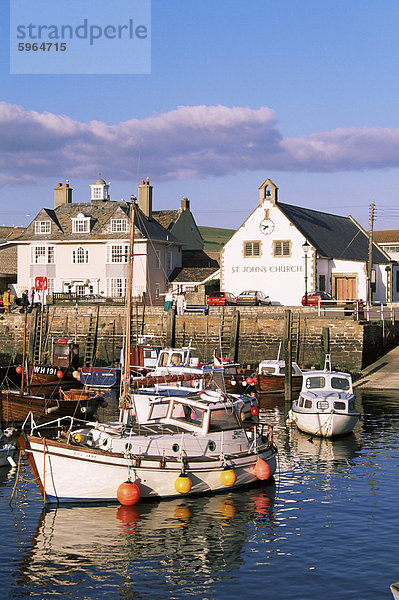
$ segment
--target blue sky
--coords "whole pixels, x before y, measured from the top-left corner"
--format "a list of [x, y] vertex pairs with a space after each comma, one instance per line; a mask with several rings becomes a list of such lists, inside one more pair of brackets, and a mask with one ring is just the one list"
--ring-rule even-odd
[[[11, 75], [9, 60], [9, 2], [2, 0], [0, 7], [0, 224], [27, 224], [41, 207], [53, 207], [53, 187], [69, 178], [76, 202], [89, 199], [89, 186], [100, 173], [110, 183], [111, 199], [129, 198], [142, 178], [149, 177], [154, 187], [154, 209], [177, 208], [183, 195], [188, 197], [198, 224], [237, 228], [258, 202], [258, 187], [268, 176], [280, 187], [280, 201], [343, 215], [351, 214], [367, 228], [370, 203], [376, 203], [376, 229], [399, 229], [398, 179], [399, 175], [399, 64], [399, 1], [283, 0], [151, 0], [152, 67], [149, 75]], [[95, 10], [96, 0], [69, 0], [70, 11]], [[112, 0], [117, 21], [119, 0]], [[122, 64], [125, 59], [122, 50], [118, 59]]]

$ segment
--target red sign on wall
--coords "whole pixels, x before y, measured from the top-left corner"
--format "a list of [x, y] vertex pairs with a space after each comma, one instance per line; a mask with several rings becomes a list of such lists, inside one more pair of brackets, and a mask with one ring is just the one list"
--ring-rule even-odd
[[39, 276], [35, 278], [35, 288], [39, 290], [46, 290], [47, 288], [48, 282], [47, 277]]

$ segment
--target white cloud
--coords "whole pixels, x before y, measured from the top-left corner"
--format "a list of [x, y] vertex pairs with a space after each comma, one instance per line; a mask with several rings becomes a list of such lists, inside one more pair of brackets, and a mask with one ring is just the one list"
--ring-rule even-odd
[[259, 108], [214, 106], [182, 106], [170, 112], [151, 116], [144, 119], [134, 119], [114, 125], [96, 121], [80, 124], [67, 116], [25, 110], [21, 107], [0, 102], [0, 183], [28, 183], [63, 173], [66, 177], [86, 178], [91, 180], [98, 171], [107, 173], [115, 180], [131, 180], [136, 173], [139, 161], [140, 174], [161, 180], [182, 179], [239, 173], [244, 170], [331, 171], [353, 170], [399, 166], [399, 130], [363, 128], [349, 128], [317, 133], [297, 138], [283, 138], [274, 111], [266, 107]]

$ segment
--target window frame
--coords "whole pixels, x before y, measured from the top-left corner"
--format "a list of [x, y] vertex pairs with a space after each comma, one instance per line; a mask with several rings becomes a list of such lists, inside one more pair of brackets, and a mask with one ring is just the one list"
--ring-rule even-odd
[[125, 218], [111, 218], [111, 232], [114, 233], [126, 233], [128, 230], [128, 220]]
[[[88, 264], [89, 262], [89, 250], [82, 246], [78, 246], [76, 249], [72, 250], [72, 264]], [[85, 260], [78, 260], [80, 255], [83, 251], [83, 259]]]
[[35, 234], [47, 234], [51, 233], [51, 221], [49, 220], [42, 220], [40, 221], [35, 221]]
[[[30, 260], [30, 264], [55, 264], [55, 245], [32, 245], [31, 248]], [[43, 257], [45, 260], [38, 260], [39, 257]]]
[[[125, 243], [114, 243], [112, 244], [107, 244], [106, 251], [106, 260], [107, 264], [127, 264], [129, 256], [129, 245]], [[121, 260], [116, 260], [119, 256]], [[119, 250], [115, 249], [119, 248]]]
[[[262, 245], [261, 240], [244, 240], [243, 243], [242, 252], [243, 258], [258, 258], [262, 256]], [[255, 252], [255, 249], [256, 245], [258, 249], [258, 253]], [[251, 252], [248, 252], [249, 248], [251, 248]]]
[[[273, 257], [276, 258], [288, 258], [292, 256], [292, 241], [290, 240], [273, 240]], [[277, 253], [278, 245], [281, 245], [281, 253]], [[284, 245], [288, 245], [288, 252], [284, 252]]]

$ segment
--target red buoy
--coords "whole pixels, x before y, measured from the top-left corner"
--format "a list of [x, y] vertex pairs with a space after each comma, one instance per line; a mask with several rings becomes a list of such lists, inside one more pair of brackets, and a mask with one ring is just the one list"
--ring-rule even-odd
[[58, 370], [56, 374], [57, 378], [61, 379], [62, 378], [64, 374], [63, 372], [64, 371]]
[[16, 369], [16, 373], [21, 374], [23, 369], [22, 370], [22, 366], [17, 366]]
[[252, 416], [258, 416], [259, 414], [259, 408], [256, 406], [252, 406], [250, 410]]
[[254, 472], [257, 478], [261, 480], [265, 480], [269, 479], [271, 475], [271, 471], [270, 467], [267, 462], [263, 460], [259, 455], [255, 466]]
[[250, 377], [247, 377], [246, 380], [247, 385], [253, 385], [254, 383], [254, 379]]
[[120, 503], [125, 506], [130, 506], [136, 504], [140, 497], [140, 490], [136, 483], [127, 481], [119, 485], [117, 492], [117, 498]]

